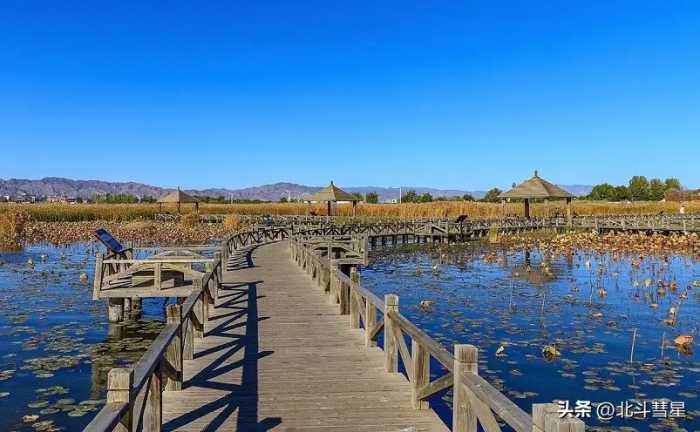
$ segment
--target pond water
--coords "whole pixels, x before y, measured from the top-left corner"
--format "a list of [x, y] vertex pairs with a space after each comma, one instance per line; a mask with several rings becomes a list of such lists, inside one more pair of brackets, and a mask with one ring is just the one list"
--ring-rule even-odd
[[[164, 300], [146, 299], [143, 303], [144, 314], [142, 319], [117, 325], [108, 325], [106, 301], [92, 301], [92, 279], [95, 254], [99, 247], [93, 243], [81, 243], [63, 247], [41, 245], [28, 247], [21, 252], [0, 254], [0, 398], [0, 430], [82, 430], [104, 403], [107, 370], [115, 366], [132, 364], [137, 360], [162, 328]], [[81, 280], [82, 272], [88, 276]]]
[[[592, 401], [591, 418], [583, 419], [598, 430], [700, 430], [700, 355], [692, 350], [692, 345], [676, 346], [673, 341], [680, 336], [693, 336], [696, 344], [700, 314], [700, 264], [690, 258], [681, 256], [655, 257], [624, 256], [579, 250], [561, 256], [537, 249], [509, 249], [478, 243], [468, 245], [433, 248], [409, 246], [374, 252], [369, 266], [362, 269], [362, 283], [378, 295], [393, 293], [399, 295], [401, 312], [446, 347], [459, 343], [472, 343], [480, 348], [480, 374], [528, 413], [533, 403], [568, 401], [573, 409], [578, 401]], [[598, 402], [604, 414], [609, 402], [618, 406], [626, 400], [635, 411], [647, 400], [649, 411], [645, 419], [613, 417], [609, 422], [597, 419]], [[450, 424], [450, 391], [439, 395], [435, 409]], [[554, 348], [559, 354], [546, 358], [542, 350], [547, 346], [550, 354]], [[684, 403], [684, 414], [679, 403]]]

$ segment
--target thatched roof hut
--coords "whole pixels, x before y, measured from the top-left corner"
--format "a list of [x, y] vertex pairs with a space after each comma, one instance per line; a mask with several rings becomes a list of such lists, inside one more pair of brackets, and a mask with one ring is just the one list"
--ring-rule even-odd
[[161, 208], [162, 209], [163, 204], [170, 204], [174, 203], [178, 205], [177, 206], [178, 213], [180, 212], [181, 204], [195, 204], [195, 210], [198, 211], [199, 209], [199, 200], [196, 198], [180, 190], [178, 186], [177, 190], [170, 193], [161, 198], [157, 201]]
[[333, 181], [331, 181], [330, 185], [318, 192], [304, 199], [307, 203], [316, 202], [327, 202], [327, 215], [332, 216], [337, 203], [340, 202], [351, 202], [353, 207], [353, 217], [356, 212], [356, 205], [359, 200], [356, 196], [346, 192], [334, 185]]
[[570, 193], [544, 179], [540, 178], [536, 170], [533, 177], [514, 187], [511, 190], [498, 194], [504, 203], [506, 199], [524, 199], [525, 215], [526, 218], [530, 218], [529, 205], [531, 199], [544, 199], [545, 201], [549, 199], [566, 199], [567, 205], [567, 216], [571, 219], [571, 201], [574, 196]]

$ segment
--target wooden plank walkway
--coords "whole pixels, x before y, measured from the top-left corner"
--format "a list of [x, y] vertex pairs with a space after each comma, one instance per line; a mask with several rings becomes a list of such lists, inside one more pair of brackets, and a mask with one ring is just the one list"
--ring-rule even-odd
[[185, 387], [181, 392], [163, 392], [163, 430], [212, 431], [216, 430], [237, 431], [449, 431], [432, 410], [414, 410], [411, 405], [411, 386], [403, 375], [384, 372], [384, 355], [379, 348], [366, 348], [360, 330], [350, 328], [348, 315], [339, 315], [337, 305], [332, 305], [305, 273], [291, 261], [286, 241], [243, 250], [231, 257], [223, 279], [224, 284], [206, 327], [206, 337], [196, 342], [194, 360], [184, 361]]

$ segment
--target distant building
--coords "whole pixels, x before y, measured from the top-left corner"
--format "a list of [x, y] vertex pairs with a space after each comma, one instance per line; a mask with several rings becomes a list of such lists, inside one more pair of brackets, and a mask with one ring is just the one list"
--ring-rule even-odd
[[36, 201], [36, 196], [24, 193], [15, 196], [8, 200], [19, 204], [24, 203], [35, 203]]

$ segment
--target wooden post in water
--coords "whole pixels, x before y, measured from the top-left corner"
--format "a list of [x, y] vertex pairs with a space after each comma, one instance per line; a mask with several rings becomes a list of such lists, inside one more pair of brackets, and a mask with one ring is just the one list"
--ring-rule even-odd
[[398, 348], [393, 336], [393, 326], [395, 325], [389, 316], [389, 312], [399, 312], [399, 296], [392, 294], [387, 294], [385, 297], [385, 308], [386, 310], [384, 318], [384, 335], [385, 367], [387, 372], [398, 372]]
[[120, 422], [114, 430], [116, 432], [130, 432], [132, 429], [132, 419], [133, 401], [131, 398], [131, 390], [133, 383], [133, 370], [122, 368], [113, 368], [108, 372], [107, 387], [107, 403], [127, 403], [128, 409], [121, 419]]
[[453, 391], [453, 431], [468, 432], [476, 432], [477, 426], [477, 418], [470, 404], [467, 390], [461, 382], [459, 378], [462, 373], [467, 373], [478, 374], [478, 348], [472, 345], [458, 344], [454, 346], [454, 367], [453, 374], [454, 378]]
[[[182, 373], [183, 369], [182, 342], [181, 326], [168, 346], [167, 350], [164, 357], [164, 363], [160, 366], [164, 376], [164, 389], [167, 391], [178, 391], [182, 389], [182, 385], [183, 377]], [[181, 318], [181, 305], [170, 304], [167, 308], [166, 312], [167, 316], [167, 325], [176, 325], [180, 324]]]
[[93, 285], [93, 300], [99, 300], [99, 292], [101, 288], [103, 273], [103, 254], [98, 252], [96, 255], [95, 268], [94, 278]]
[[109, 298], [108, 303], [108, 320], [110, 323], [114, 323], [123, 321], [124, 317], [124, 298]]
[[127, 320], [131, 317], [132, 309], [132, 299], [127, 297], [123, 299], [123, 315], [125, 320]]

